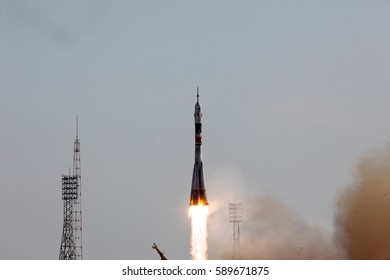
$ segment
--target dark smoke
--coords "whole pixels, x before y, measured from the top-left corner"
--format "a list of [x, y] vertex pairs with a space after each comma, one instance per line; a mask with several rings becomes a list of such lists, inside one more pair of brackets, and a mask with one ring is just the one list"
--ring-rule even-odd
[[358, 173], [355, 182], [342, 194], [337, 203], [337, 211], [335, 221], [335, 241], [344, 248], [349, 259], [390, 259], [390, 152], [386, 151], [361, 161], [358, 167]]

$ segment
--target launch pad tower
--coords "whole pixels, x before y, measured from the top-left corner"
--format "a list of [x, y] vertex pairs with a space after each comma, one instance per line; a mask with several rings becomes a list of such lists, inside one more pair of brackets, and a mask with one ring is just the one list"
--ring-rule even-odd
[[242, 222], [243, 216], [243, 208], [242, 203], [229, 203], [229, 222], [233, 223], [233, 249], [232, 258], [235, 259], [239, 259], [241, 258], [240, 253], [240, 222]]
[[81, 196], [81, 174], [80, 151], [80, 142], [78, 136], [78, 117], [77, 115], [76, 128], [76, 138], [74, 143], [73, 166], [73, 174], [68, 176], [62, 176], [62, 199], [64, 202], [64, 213], [63, 230], [60, 249], [59, 258], [61, 260], [79, 260], [83, 259], [82, 246], [82, 219]]

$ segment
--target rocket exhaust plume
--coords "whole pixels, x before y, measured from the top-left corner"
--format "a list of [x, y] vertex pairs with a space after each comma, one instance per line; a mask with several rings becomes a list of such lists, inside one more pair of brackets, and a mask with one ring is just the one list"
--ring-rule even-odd
[[207, 229], [208, 207], [207, 205], [197, 205], [195, 206], [190, 206], [189, 214], [191, 223], [191, 253], [192, 259], [197, 260], [207, 260]]
[[195, 111], [194, 115], [195, 123], [195, 160], [193, 172], [190, 200], [190, 208], [189, 213], [191, 224], [191, 253], [192, 259], [199, 260], [203, 260], [207, 259], [207, 232], [208, 204], [206, 193], [203, 166], [201, 155], [202, 135], [202, 129], [201, 116], [202, 118], [201, 107], [199, 101], [199, 88], [197, 88], [197, 102], [195, 105]]

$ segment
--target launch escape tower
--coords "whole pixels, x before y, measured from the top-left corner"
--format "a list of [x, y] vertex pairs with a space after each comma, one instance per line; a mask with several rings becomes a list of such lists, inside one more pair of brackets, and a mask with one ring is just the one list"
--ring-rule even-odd
[[60, 249], [59, 258], [61, 260], [82, 260], [82, 220], [81, 197], [81, 175], [80, 152], [80, 142], [78, 136], [78, 117], [77, 115], [76, 126], [76, 138], [74, 143], [73, 166], [73, 174], [65, 175], [62, 176], [62, 199], [64, 203], [64, 213], [63, 230]]
[[235, 259], [239, 259], [241, 258], [240, 253], [240, 222], [242, 222], [243, 216], [243, 208], [242, 203], [229, 203], [229, 222], [233, 223], [233, 249], [232, 258]]

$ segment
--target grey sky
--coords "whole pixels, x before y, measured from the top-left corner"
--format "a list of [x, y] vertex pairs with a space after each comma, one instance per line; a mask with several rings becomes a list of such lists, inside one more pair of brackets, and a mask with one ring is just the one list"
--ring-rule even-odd
[[334, 198], [352, 181], [357, 159], [386, 145], [390, 140], [390, 81], [388, 77], [390, 70], [390, 4], [386, 1], [78, 1], [0, 0], [0, 173], [1, 183], [0, 210], [0, 259], [58, 259], [62, 227], [61, 174], [66, 174], [71, 164], [76, 114], [79, 114], [82, 174], [84, 259], [157, 259], [157, 255], [150, 247], [155, 241], [170, 259], [189, 259], [189, 224], [187, 211], [194, 155], [193, 112], [198, 85], [203, 112], [203, 156], [209, 202], [212, 206], [219, 194], [211, 187], [225, 178], [240, 178], [236, 184], [228, 184], [229, 191], [244, 189], [245, 195], [267, 193], [276, 197], [305, 220], [323, 225], [332, 231]]

